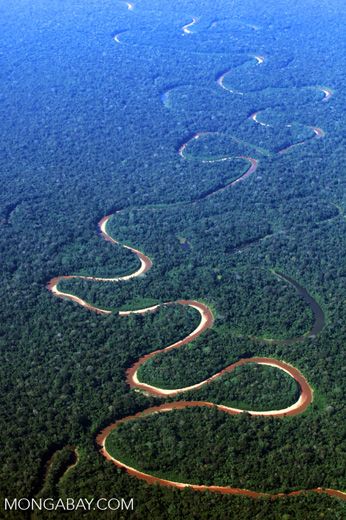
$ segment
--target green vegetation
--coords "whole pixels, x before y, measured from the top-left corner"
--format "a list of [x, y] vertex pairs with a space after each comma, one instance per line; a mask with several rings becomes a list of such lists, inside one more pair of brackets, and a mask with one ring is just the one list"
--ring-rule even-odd
[[[342, 453], [329, 437], [327, 420], [314, 419], [303, 416], [282, 420], [266, 418], [253, 418], [245, 414], [233, 417], [219, 411], [202, 408], [193, 408], [168, 413], [156, 414], [137, 421], [131, 421], [120, 426], [110, 434], [106, 448], [119, 459], [141, 470], [166, 479], [198, 484], [231, 486], [266, 492], [286, 492], [291, 489], [311, 489], [320, 485], [322, 475], [326, 475], [323, 487], [342, 487]], [[327, 464], [325, 457], [327, 450], [333, 453]], [[339, 444], [342, 439], [342, 431], [338, 436]], [[222, 456], [222, 465], [219, 461]]]
[[38, 480], [38, 485], [43, 484], [42, 488], [38, 490], [37, 495], [39, 497], [53, 497], [51, 496], [59, 497], [59, 491], [58, 486], [63, 476], [67, 475], [68, 471], [72, 470], [78, 462], [78, 455], [76, 449], [70, 446], [66, 446], [61, 449], [53, 453], [42, 469], [42, 475], [40, 475], [40, 483]]
[[154, 299], [148, 298], [136, 298], [132, 301], [128, 302], [129, 303], [124, 305], [118, 310], [123, 311], [128, 311], [133, 310], [144, 309], [158, 304], [161, 303]]
[[[248, 365], [243, 367], [238, 367], [230, 374], [225, 375], [202, 389], [186, 393], [183, 399], [208, 401], [246, 410], [269, 410], [286, 408], [295, 402], [299, 396], [299, 387], [291, 377], [278, 369], [257, 365]], [[200, 365], [197, 353], [193, 351], [180, 365], [172, 359], [171, 363], [164, 363], [163, 366], [151, 359], [139, 369], [138, 376], [140, 381], [161, 388], [180, 388], [203, 381], [204, 374], [200, 372]], [[213, 355], [212, 347], [205, 346], [201, 349], [204, 354]], [[183, 366], [189, 362], [193, 369], [185, 371]]]
[[188, 393], [191, 400], [211, 401], [211, 402], [245, 410], [255, 410], [259, 411], [272, 410], [279, 410], [290, 406], [298, 400], [300, 392], [299, 386], [289, 375], [273, 367], [250, 364], [245, 366], [236, 368], [232, 373], [222, 377], [211, 384], [209, 388], [205, 387], [199, 391]]
[[[194, 409], [154, 416], [128, 424], [114, 433], [115, 448], [134, 460], [136, 467], [197, 482], [221, 483], [262, 490], [291, 490], [319, 485], [345, 489], [344, 397], [346, 392], [345, 365], [346, 222], [342, 212], [346, 205], [344, 110], [346, 101], [345, 60], [341, 45], [345, 24], [339, 0], [327, 3], [248, 0], [226, 9], [224, 0], [201, 4], [195, 0], [138, 0], [132, 13], [119, 1], [20, 0], [1, 4], [3, 59], [1, 81], [1, 131], [0, 255], [1, 259], [0, 344], [1, 442], [0, 497], [39, 496], [41, 491], [64, 497], [135, 497], [134, 519], [205, 520], [343, 520], [346, 503], [326, 496], [309, 494], [270, 501], [152, 487], [107, 463], [94, 446], [97, 432], [110, 423], [164, 401], [131, 390], [126, 383], [126, 371], [141, 355], [165, 347], [190, 333], [199, 324], [198, 312], [175, 304], [143, 316], [119, 317], [116, 311], [182, 299], [204, 300], [215, 312], [215, 325], [192, 344], [154, 359], [142, 367], [141, 377], [175, 386], [197, 383], [243, 357], [264, 356], [285, 360], [299, 369], [315, 390], [315, 400], [304, 415], [278, 420], [228, 416], [211, 410]], [[248, 366], [184, 398], [263, 406], [291, 404], [296, 392], [291, 380], [272, 368]], [[109, 316], [98, 316], [73, 303], [55, 298], [45, 286], [56, 275], [120, 276], [137, 270], [140, 261], [128, 250], [101, 239], [96, 225], [103, 216], [121, 210], [109, 221], [108, 232], [121, 243], [131, 244], [153, 258], [153, 269], [134, 281], [107, 284], [73, 279], [62, 282], [60, 288], [115, 312]], [[314, 297], [325, 311], [326, 325], [316, 337], [285, 343], [310, 331], [313, 321], [311, 309], [292, 286], [272, 275], [272, 267], [292, 277]], [[240, 159], [203, 164], [200, 157], [220, 157], [226, 154], [258, 158], [258, 169], [244, 181], [209, 198], [202, 198], [239, 177], [247, 165]], [[204, 131], [218, 133], [192, 143], [188, 151], [195, 160], [185, 160], [177, 154], [180, 146], [195, 134]], [[70, 456], [65, 446], [78, 446], [80, 459], [76, 467], [61, 478]], [[233, 95], [217, 86], [215, 79], [231, 68], [224, 85], [244, 90], [244, 96]], [[327, 103], [313, 86], [329, 85], [335, 94]], [[201, 19], [191, 35], [181, 35], [192, 14]], [[274, 126], [270, 130], [248, 119], [256, 111], [264, 111], [258, 118]], [[275, 152], [308, 137], [307, 142], [282, 155]], [[318, 140], [310, 129], [321, 126], [327, 136]], [[249, 56], [264, 54], [266, 62], [258, 66]], [[53, 454], [54, 462], [45, 482], [44, 468]], [[168, 107], [159, 97], [172, 88]], [[21, 512], [7, 513], [8, 520], [21, 520]], [[100, 518], [98, 511], [74, 517]], [[46, 512], [35, 512], [33, 519], [46, 519]], [[111, 36], [123, 30], [120, 45]], [[185, 237], [190, 247], [181, 247], [178, 237]], [[62, 518], [61, 512], [50, 512], [49, 519]], [[271, 344], [249, 336], [276, 339]]]

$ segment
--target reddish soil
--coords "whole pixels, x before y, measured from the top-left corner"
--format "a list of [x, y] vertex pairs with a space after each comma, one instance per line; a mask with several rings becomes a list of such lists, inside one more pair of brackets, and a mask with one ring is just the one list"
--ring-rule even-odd
[[[183, 305], [191, 306], [198, 309], [201, 314], [201, 322], [194, 332], [183, 339], [169, 346], [144, 355], [127, 370], [126, 375], [126, 380], [130, 387], [138, 389], [159, 397], [166, 397], [169, 395], [175, 395], [191, 389], [191, 387], [187, 387], [169, 391], [139, 382], [137, 375], [140, 367], [147, 361], [155, 356], [181, 347], [193, 341], [202, 334], [205, 330], [213, 325], [214, 318], [209, 308], [204, 304], [191, 300], [180, 300], [175, 303]], [[259, 357], [254, 357], [240, 360], [232, 364], [205, 380], [193, 386], [193, 389], [197, 389], [232, 371], [237, 367], [250, 363], [262, 364], [276, 367], [284, 371], [294, 378], [299, 385], [301, 390], [300, 398], [296, 403], [286, 409], [263, 412], [257, 412], [249, 411], [253, 415], [263, 415], [267, 416], [280, 417], [302, 413], [309, 405], [313, 399], [313, 393], [311, 388], [305, 378], [298, 369], [282, 361], [269, 358]], [[228, 413], [240, 413], [243, 411], [220, 405], [214, 405], [219, 409]], [[147, 311], [143, 308], [142, 313]]]
[[[176, 349], [191, 342], [201, 335], [205, 330], [213, 325], [214, 319], [211, 311], [207, 306], [199, 302], [192, 300], [179, 300], [175, 303], [183, 305], [192, 306], [198, 309], [204, 320], [203, 325], [198, 327], [193, 333], [181, 340], [167, 347], [150, 353], [143, 356], [126, 371], [126, 380], [130, 387], [148, 391], [148, 385], [138, 383], [135, 379], [136, 374], [141, 365], [142, 365], [148, 360], [163, 352], [167, 352], [171, 350]], [[149, 390], [152, 395], [162, 396], [166, 395], [159, 389], [154, 389]]]
[[66, 293], [58, 290], [57, 286], [62, 280], [75, 279], [82, 279], [85, 277], [73, 276], [59, 276], [53, 278], [49, 281], [47, 285], [47, 289], [55, 296], [63, 299], [72, 301], [91, 311], [97, 313], [95, 314], [107, 315], [111, 314], [111, 311], [106, 310], [96, 307], [82, 299], [70, 293]]
[[[123, 280], [126, 281], [141, 275], [148, 271], [152, 266], [152, 262], [149, 257], [148, 257], [141, 252], [129, 246], [125, 245], [123, 247], [130, 250], [137, 256], [142, 266], [132, 274], [113, 278], [90, 276], [68, 275], [64, 275], [55, 277], [50, 280], [47, 285], [47, 289], [55, 296], [64, 299], [72, 301], [93, 312], [103, 315], [108, 315], [112, 313], [112, 311], [99, 308], [90, 304], [81, 298], [71, 293], [67, 293], [59, 290], [57, 285], [64, 280], [75, 279], [100, 282], [115, 282]], [[98, 225], [102, 238], [114, 244], [120, 244], [108, 234], [106, 230], [106, 226], [112, 215], [107, 215], [101, 219]]]
[[[159, 484], [163, 486], [182, 489], [187, 487], [196, 491], [208, 491], [223, 494], [240, 495], [255, 499], [262, 498], [269, 498], [274, 499], [286, 496], [293, 496], [308, 492], [324, 493], [345, 500], [346, 494], [337, 490], [321, 488], [295, 491], [287, 494], [274, 494], [259, 492], [227, 486], [212, 486], [198, 485], [172, 481], [142, 472], [116, 459], [107, 451], [106, 444], [107, 438], [112, 431], [120, 425], [126, 422], [137, 420], [155, 413], [162, 413], [194, 407], [201, 407], [214, 408], [234, 416], [244, 411], [204, 401], [178, 401], [149, 408], [134, 415], [123, 418], [110, 425], [99, 433], [95, 440], [101, 449], [100, 451], [103, 456], [118, 467], [126, 470], [129, 474], [145, 481], [150, 484]], [[301, 391], [299, 400], [294, 404], [286, 409], [263, 412], [249, 411], [251, 415], [262, 415], [279, 418], [303, 413], [313, 400], [313, 391], [305, 378], [298, 369], [280, 360], [262, 357], [255, 357], [238, 360], [221, 371], [195, 386], [197, 388], [216, 379], [240, 366], [250, 363], [262, 364], [276, 367], [288, 373], [299, 384]], [[144, 390], [150, 394], [161, 397], [168, 397], [164, 390], [141, 383], [137, 380], [137, 372], [140, 366], [148, 360], [161, 353], [175, 349], [187, 344], [199, 337], [205, 330], [213, 325], [214, 318], [212, 312], [205, 304], [192, 300], [180, 300], [174, 303], [191, 306], [199, 310], [201, 317], [200, 325], [189, 335], [183, 339], [165, 348], [153, 352], [143, 356], [126, 371], [127, 382], [132, 388]], [[150, 312], [154, 312], [158, 307], [150, 308]], [[141, 309], [140, 313], [146, 313], [148, 309]], [[174, 302], [163, 304], [170, 305]], [[185, 388], [178, 391], [183, 392]]]
[[156, 413], [168, 412], [174, 409], [179, 410], [191, 407], [202, 407], [215, 408], [214, 404], [207, 402], [193, 401], [189, 402], [181, 401], [149, 408], [143, 412], [138, 413], [120, 420], [110, 425], [99, 433], [95, 440], [100, 447], [100, 451], [103, 456], [118, 467], [126, 470], [128, 474], [145, 481], [150, 484], [157, 484], [168, 487], [172, 487], [180, 489], [189, 488], [198, 491], [208, 491], [223, 494], [242, 495], [253, 499], [266, 498], [276, 499], [288, 496], [294, 496], [309, 492], [324, 493], [346, 501], [346, 493], [336, 490], [325, 488], [318, 488], [307, 490], [300, 490], [291, 492], [287, 494], [282, 493], [274, 494], [253, 491], [241, 488], [237, 488], [228, 486], [214, 486], [198, 485], [172, 481], [160, 478], [140, 471], [123, 463], [111, 456], [106, 447], [106, 440], [110, 433], [123, 423], [140, 419], [146, 416]]
[[[108, 435], [121, 424], [155, 413], [169, 412], [174, 409], [184, 409], [190, 407], [203, 407], [214, 408], [232, 415], [241, 413], [244, 411], [204, 401], [179, 401], [149, 408], [132, 416], [125, 417], [110, 425], [99, 433], [96, 438], [96, 442], [100, 446], [102, 455], [117, 466], [124, 469], [130, 474], [151, 484], [158, 484], [182, 489], [188, 487], [197, 491], [208, 491], [225, 494], [243, 495], [252, 498], [261, 498], [265, 497], [278, 498], [287, 495], [281, 494], [271, 494], [224, 486], [209, 486], [189, 484], [162, 479], [139, 471], [117, 460], [110, 455], [105, 446]], [[296, 380], [300, 387], [301, 393], [299, 400], [292, 406], [283, 410], [276, 410], [265, 412], [247, 412], [253, 415], [265, 415], [273, 417], [281, 417], [298, 414], [306, 410], [313, 398], [313, 392], [305, 378], [298, 369], [282, 361], [269, 358], [256, 357], [239, 360], [194, 387], [198, 388], [232, 371], [238, 366], [242, 366], [248, 363], [255, 363], [273, 366], [285, 371]], [[174, 303], [190, 306], [200, 311], [201, 319], [200, 323], [194, 331], [183, 339], [167, 347], [143, 356], [127, 370], [126, 377], [128, 384], [133, 388], [149, 391], [153, 395], [166, 397], [167, 393], [163, 390], [140, 383], [137, 379], [137, 369], [149, 359], [161, 353], [175, 349], [187, 344], [199, 337], [204, 331], [213, 325], [214, 319], [212, 312], [205, 304], [192, 300], [179, 300], [175, 302], [170, 302], [163, 305], [170, 305]], [[75, 295], [59, 291], [57, 287], [61, 280], [74, 278], [101, 281], [117, 281], [118, 279], [76, 276], [58, 276], [50, 280], [47, 287], [55, 296], [73, 301], [94, 312], [101, 314], [110, 314], [111, 312], [91, 305]], [[139, 251], [128, 246], [124, 246], [136, 254], [141, 262], [141, 268], [131, 275], [119, 279], [128, 279], [148, 271], [152, 265], [151, 260]], [[99, 223], [99, 228], [103, 238], [108, 241], [118, 244], [107, 232], [106, 225], [111, 216], [105, 216]], [[345, 500], [346, 494], [337, 490], [317, 488], [309, 491], [326, 494]], [[257, 170], [257, 160], [247, 157], [241, 157], [251, 162], [250, 167], [244, 175], [230, 185], [233, 185]], [[302, 490], [287, 494], [292, 496], [307, 492]], [[146, 313], [149, 309], [142, 309], [136, 313]], [[154, 312], [159, 307], [154, 306], [150, 311]], [[71, 467], [78, 463], [78, 453], [77, 460]], [[180, 393], [187, 389], [179, 389]], [[316, 130], [316, 136], [321, 137]]]
[[[109, 461], [118, 467], [126, 470], [129, 474], [145, 481], [150, 484], [159, 484], [163, 486], [182, 489], [187, 487], [196, 491], [208, 491], [223, 494], [240, 495], [255, 499], [262, 498], [276, 499], [286, 496], [293, 496], [308, 492], [324, 493], [345, 500], [346, 494], [337, 490], [321, 488], [295, 491], [287, 494], [280, 493], [274, 494], [259, 492], [227, 486], [210, 486], [190, 484], [163, 479], [140, 471], [127, 465], [111, 456], [106, 447], [106, 441], [109, 434], [120, 425], [126, 422], [137, 420], [155, 413], [161, 413], [193, 407], [200, 407], [215, 408], [231, 415], [240, 414], [244, 411], [204, 401], [177, 401], [149, 408], [134, 415], [123, 418], [110, 425], [99, 433], [96, 440], [101, 449], [101, 454]], [[299, 400], [292, 406], [283, 410], [276, 410], [265, 412], [247, 412], [253, 415], [264, 415], [279, 418], [303, 413], [312, 401], [313, 397], [313, 391], [305, 378], [298, 369], [282, 361], [263, 357], [253, 357], [239, 360], [196, 386], [197, 388], [214, 380], [223, 375], [232, 371], [237, 367], [250, 363], [257, 363], [276, 367], [288, 373], [299, 384], [301, 391]], [[191, 306], [198, 309], [201, 315], [201, 320], [200, 324], [193, 333], [181, 340], [167, 347], [143, 356], [126, 372], [128, 384], [133, 388], [144, 390], [149, 393], [161, 397], [167, 397], [166, 393], [161, 389], [153, 387], [138, 382], [136, 375], [138, 368], [149, 359], [163, 352], [178, 348], [194, 340], [208, 328], [212, 326], [214, 320], [212, 312], [205, 304], [192, 300], [181, 300], [174, 303]], [[138, 312], [146, 313], [146, 309]]]
[[[130, 275], [119, 277], [119, 280], [124, 279], [128, 279], [133, 278], [142, 274], [146, 273], [153, 265], [151, 259], [145, 255], [140, 251], [136, 249], [126, 245], [124, 245], [125, 248], [133, 252], [139, 259], [141, 263], [141, 269]], [[100, 220], [98, 224], [99, 232], [100, 230], [101, 235], [105, 240], [114, 244], [119, 244], [119, 242], [111, 237], [106, 230], [106, 226], [112, 215], [107, 215]], [[95, 277], [96, 280], [103, 280]], [[103, 279], [107, 282], [107, 277]]]

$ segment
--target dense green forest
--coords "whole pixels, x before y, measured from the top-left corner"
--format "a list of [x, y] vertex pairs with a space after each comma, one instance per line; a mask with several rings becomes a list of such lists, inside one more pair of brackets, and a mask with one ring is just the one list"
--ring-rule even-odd
[[[236, 486], [271, 493], [323, 487], [345, 490], [345, 377], [346, 205], [344, 109], [346, 103], [343, 41], [346, 13], [341, 0], [327, 2], [271, 0], [197, 2], [193, 0], [135, 0], [133, 11], [123, 1], [41, 0], [0, 1], [0, 21], [2, 33], [0, 199], [1, 316], [0, 327], [1, 518], [47, 519], [47, 513], [4, 512], [3, 497], [134, 497], [134, 512], [102, 512], [103, 518], [166, 519], [308, 520], [345, 518], [345, 501], [314, 492], [270, 500], [150, 486], [104, 460], [96, 443], [96, 435], [110, 423], [167, 401], [131, 389], [126, 382], [126, 370], [144, 354], [166, 347], [190, 334], [200, 322], [196, 310], [180, 305], [164, 306], [154, 313], [121, 317], [117, 312], [189, 298], [204, 302], [214, 311], [214, 325], [193, 342], [147, 361], [139, 371], [140, 380], [170, 389], [196, 384], [240, 359], [262, 355], [287, 362], [301, 371], [314, 391], [314, 401], [303, 414], [279, 419], [241, 415], [231, 416], [213, 409], [192, 408], [149, 416], [123, 424], [107, 439], [109, 449], [141, 470], [181, 482]], [[167, 400], [200, 400], [247, 409], [280, 409], [295, 402], [300, 389], [291, 377], [273, 367], [248, 364], [199, 389]], [[72, 302], [59, 299], [46, 289], [50, 278], [61, 275], [123, 276], [139, 268], [139, 258], [120, 244], [127, 244], [149, 255], [154, 265], [143, 275], [129, 282], [97, 283], [76, 278], [62, 281], [58, 287], [112, 312], [109, 316], [97, 315]], [[296, 286], [275, 273], [283, 273], [305, 289], [324, 315], [315, 335], [316, 311]], [[111, 213], [107, 231], [120, 245], [103, 240], [98, 230], [99, 219]], [[99, 519], [100, 511], [72, 515]], [[49, 512], [49, 518], [69, 517], [69, 513]], [[250, 175], [249, 157], [259, 162]]]
[[[331, 482], [338, 487], [342, 485], [343, 463], [338, 447], [342, 439], [342, 432], [332, 440], [328, 434], [328, 421], [324, 422], [320, 419], [308, 420], [307, 417], [291, 418], [278, 424], [278, 420], [266, 418], [250, 418], [245, 414], [234, 421], [234, 417], [226, 417], [218, 411], [198, 409], [194, 409], [158, 414], [142, 419], [142, 425], [136, 421], [122, 425], [109, 439], [109, 449], [121, 460], [144, 471], [154, 473], [171, 480], [201, 484], [231, 485], [237, 487], [266, 491], [269, 485], [272, 490], [283, 492], [296, 487], [309, 489], [317, 486], [322, 474], [328, 474]], [[326, 451], [334, 454], [329, 466], [326, 459]], [[296, 470], [292, 474], [291, 463]]]
[[[230, 376], [224, 376], [206, 388], [196, 391], [191, 391], [188, 396], [192, 400], [209, 401], [247, 410], [268, 410], [285, 408], [297, 401], [299, 394], [299, 389], [295, 381], [284, 373], [271, 367], [263, 367], [259, 365], [250, 365], [236, 368]], [[189, 381], [182, 369], [175, 379], [172, 375], [178, 368], [172, 363], [165, 362], [162, 369], [149, 361], [139, 371], [139, 380], [163, 388], [177, 388], [187, 386]], [[203, 381], [203, 376], [198, 371], [198, 366], [195, 366], [194, 376], [196, 381]], [[241, 393], [246, 389], [246, 394]]]

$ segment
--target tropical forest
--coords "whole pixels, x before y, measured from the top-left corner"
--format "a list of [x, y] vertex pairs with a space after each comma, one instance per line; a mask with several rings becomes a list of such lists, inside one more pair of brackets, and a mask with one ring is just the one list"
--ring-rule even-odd
[[[15, 520], [95, 519], [176, 520], [339, 520], [346, 518], [346, 420], [344, 395], [346, 391], [346, 166], [345, 4], [340, 0], [174, 0], [88, 0], [0, 0], [1, 47], [0, 264], [1, 268], [0, 371], [0, 518]], [[70, 500], [108, 500], [109, 508], [78, 506], [73, 511], [63, 506]]]

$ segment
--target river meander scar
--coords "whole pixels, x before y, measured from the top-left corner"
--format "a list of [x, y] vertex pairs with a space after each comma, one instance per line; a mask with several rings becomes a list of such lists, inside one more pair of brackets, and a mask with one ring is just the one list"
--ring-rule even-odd
[[[303, 374], [298, 369], [283, 361], [264, 357], [257, 357], [241, 359], [203, 381], [191, 386], [170, 390], [153, 386], [140, 381], [138, 377], [138, 368], [149, 359], [174, 349], [180, 348], [194, 340], [213, 325], [214, 317], [211, 310], [206, 304], [193, 300], [179, 300], [142, 309], [118, 312], [120, 316], [128, 316], [132, 314], [144, 314], [157, 311], [158, 307], [176, 304], [191, 307], [197, 310], [200, 315], [200, 322], [196, 329], [183, 339], [164, 348], [144, 355], [127, 370], [126, 379], [130, 387], [156, 396], [163, 397], [173, 396], [190, 390], [197, 389], [232, 371], [237, 367], [250, 363], [271, 366], [283, 371], [295, 380], [300, 388], [300, 395], [298, 400], [290, 406], [280, 410], [260, 411], [246, 410], [250, 415], [282, 418], [286, 416], [295, 415], [304, 412], [313, 400], [313, 391]], [[143, 416], [194, 407], [202, 407], [213, 408], [232, 415], [242, 413], [244, 410], [205, 401], [177, 401], [149, 408], [143, 412], [119, 420], [107, 427], [98, 434], [96, 440], [104, 457], [120, 468], [124, 469], [130, 474], [146, 481], [151, 484], [158, 484], [182, 489], [187, 487], [197, 491], [209, 491], [218, 493], [242, 495], [252, 498], [270, 497], [277, 498], [288, 495], [281, 494], [272, 494], [225, 486], [215, 486], [197, 485], [167, 480], [140, 471], [114, 458], [107, 450], [106, 442], [109, 435], [114, 429], [125, 422], [140, 420]], [[138, 250], [128, 246], [122, 246], [131, 250], [138, 258], [141, 266], [131, 274], [122, 277], [106, 278], [91, 276], [62, 276], [53, 278], [48, 284], [48, 288], [55, 296], [70, 300], [90, 310], [100, 314], [109, 314], [112, 312], [91, 305], [82, 299], [72, 294], [63, 292], [58, 289], [58, 284], [61, 280], [74, 278], [92, 281], [113, 282], [128, 281], [142, 275], [150, 269], [152, 265], [151, 259]], [[288, 494], [294, 495], [309, 491], [331, 495], [346, 500], [346, 494], [338, 490], [322, 488], [296, 491]], [[112, 216], [108, 215], [99, 221], [99, 229], [103, 238], [117, 245], [119, 243], [107, 232], [107, 224]], [[299, 290], [299, 285], [293, 280], [281, 273], [273, 273], [293, 285]], [[314, 314], [319, 311], [311, 305]], [[309, 298], [313, 301], [312, 297], [305, 291]]]

